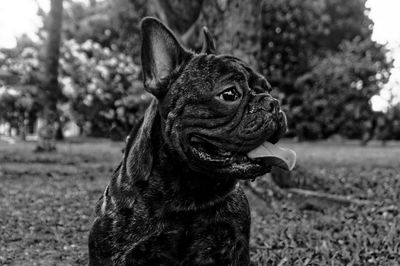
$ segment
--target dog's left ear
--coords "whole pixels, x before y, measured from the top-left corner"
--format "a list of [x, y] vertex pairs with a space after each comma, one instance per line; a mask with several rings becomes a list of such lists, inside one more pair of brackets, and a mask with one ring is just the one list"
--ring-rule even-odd
[[141, 21], [142, 43], [141, 57], [144, 79], [144, 85], [146, 90], [159, 98], [165, 94], [166, 86], [162, 86], [164, 81], [176, 70], [180, 67], [187, 61], [191, 54], [182, 47], [172, 32], [160, 21], [154, 18], [146, 17]]
[[216, 54], [216, 48], [214, 40], [212, 36], [208, 30], [204, 25], [203, 30], [203, 43], [201, 53], [212, 54]]

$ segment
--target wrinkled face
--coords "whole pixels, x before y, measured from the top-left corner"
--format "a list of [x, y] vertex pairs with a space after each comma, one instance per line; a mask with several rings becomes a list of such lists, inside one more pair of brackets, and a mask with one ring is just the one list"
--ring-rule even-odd
[[168, 91], [160, 101], [160, 109], [162, 120], [162, 127], [164, 139], [170, 149], [176, 151], [180, 158], [192, 169], [218, 175], [228, 175], [239, 179], [254, 178], [267, 172], [271, 169], [247, 157], [247, 153], [266, 141], [274, 143], [286, 132], [286, 118], [280, 109], [278, 101], [269, 95], [271, 88], [265, 78], [256, 72], [241, 60], [231, 56], [207, 54], [199, 54], [192, 57], [180, 72], [177, 78], [169, 84]]
[[296, 153], [273, 146], [286, 130], [286, 118], [280, 110], [277, 100], [269, 95], [270, 87], [265, 79], [242, 61], [234, 57], [225, 55], [216, 55], [214, 42], [207, 29], [203, 28], [204, 38], [202, 51], [198, 55], [186, 50], [168, 28], [155, 18], [146, 18], [141, 21], [142, 41], [142, 64], [145, 89], [158, 99], [157, 104], [161, 118], [161, 130], [166, 147], [179, 157], [175, 158], [192, 169], [210, 175], [244, 179], [254, 178], [269, 171], [272, 165], [289, 169], [294, 167]]

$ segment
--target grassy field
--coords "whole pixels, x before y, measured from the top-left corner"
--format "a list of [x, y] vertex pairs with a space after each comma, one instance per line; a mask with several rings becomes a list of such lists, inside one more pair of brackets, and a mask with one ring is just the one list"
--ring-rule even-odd
[[[252, 219], [251, 258], [258, 265], [399, 265], [400, 257], [400, 146], [394, 142], [385, 147], [377, 145], [362, 147], [355, 144], [322, 143], [285, 143], [298, 152], [299, 165], [315, 177], [323, 181], [321, 186], [311, 186], [321, 191], [369, 200], [372, 204], [360, 206], [329, 206], [319, 207], [304, 205], [289, 199], [272, 199], [266, 203], [248, 191], [248, 195], [252, 210]], [[83, 143], [69, 143], [59, 144], [57, 153], [45, 154], [34, 154], [34, 143], [18, 143], [13, 145], [0, 142], [0, 265], [85, 265], [87, 261], [87, 237], [93, 215], [94, 204], [102, 192], [113, 169], [121, 157], [122, 144], [105, 141], [88, 141]]]

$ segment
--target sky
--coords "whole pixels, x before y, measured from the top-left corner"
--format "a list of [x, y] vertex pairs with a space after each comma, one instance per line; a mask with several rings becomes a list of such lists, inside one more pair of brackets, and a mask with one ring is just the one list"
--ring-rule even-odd
[[[373, 39], [381, 43], [387, 43], [391, 55], [395, 60], [391, 78], [389, 82], [381, 92], [380, 95], [374, 96], [371, 100], [374, 111], [384, 110], [387, 105], [387, 101], [390, 97], [391, 88], [398, 87], [392, 90], [400, 102], [400, 0], [368, 0], [366, 6], [371, 9], [369, 15], [374, 22]], [[0, 48], [6, 47], [10, 48], [15, 45], [15, 37], [26, 34], [35, 40], [36, 38], [35, 33], [37, 28], [41, 26], [41, 21], [37, 14], [37, 4], [38, 2], [45, 11], [49, 11], [49, 4], [50, 0], [0, 0]]]
[[391, 91], [395, 94], [397, 103], [400, 101], [400, 26], [400, 0], [368, 0], [366, 6], [371, 9], [369, 15], [374, 22], [373, 34], [372, 38], [379, 43], [386, 43], [388, 48], [390, 49], [390, 55], [394, 60], [394, 67], [391, 71], [391, 77], [388, 84], [382, 90], [379, 96], [374, 96], [371, 100], [373, 109], [377, 111], [385, 110], [387, 105], [387, 101], [391, 96]]
[[16, 42], [15, 37], [23, 34], [27, 34], [29, 36], [33, 39], [37, 38], [35, 35], [36, 30], [41, 26], [41, 19], [37, 15], [37, 6], [36, 2], [38, 2], [45, 11], [49, 11], [49, 4], [50, 0], [0, 0], [0, 48], [6, 47], [9, 48], [14, 47]]

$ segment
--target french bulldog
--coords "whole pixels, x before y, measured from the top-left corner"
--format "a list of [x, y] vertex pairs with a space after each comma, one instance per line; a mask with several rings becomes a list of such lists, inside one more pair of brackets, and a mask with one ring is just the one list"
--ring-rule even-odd
[[89, 262], [90, 266], [113, 265], [123, 266], [162, 265], [250, 265], [249, 254], [250, 215], [248, 202], [238, 180], [253, 179], [266, 173], [274, 166], [290, 169], [294, 166], [295, 152], [274, 145], [286, 131], [286, 119], [277, 100], [270, 96], [271, 87], [265, 78], [259, 74], [243, 61], [230, 55], [216, 55], [214, 41], [205, 27], [203, 50], [199, 54], [185, 49], [171, 31], [157, 19], [148, 17], [141, 20], [142, 45], [141, 56], [145, 89], [154, 96], [140, 124], [132, 130], [128, 138], [123, 158], [96, 206], [96, 215], [89, 237]]

